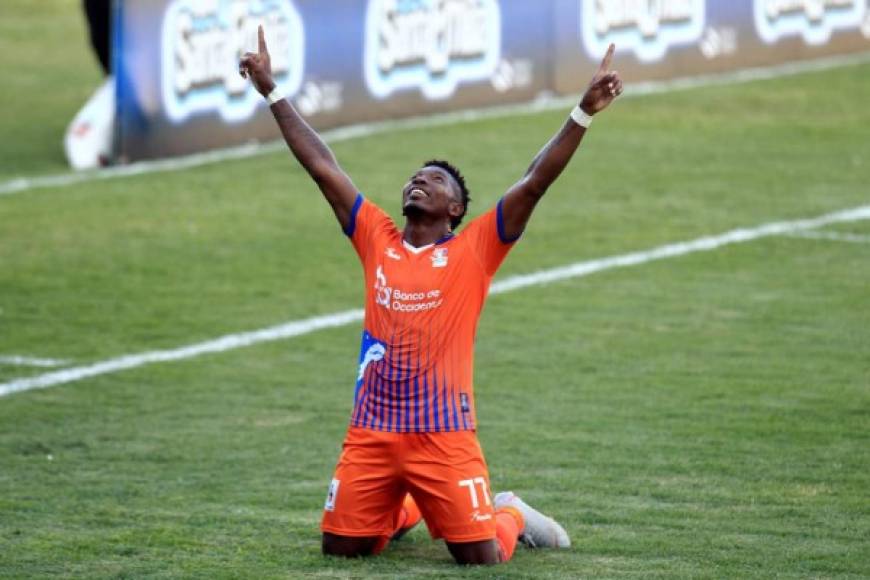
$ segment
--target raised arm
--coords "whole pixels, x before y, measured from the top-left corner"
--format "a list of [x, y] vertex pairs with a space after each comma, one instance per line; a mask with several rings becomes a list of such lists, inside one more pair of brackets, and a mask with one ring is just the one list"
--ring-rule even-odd
[[[336, 217], [345, 230], [349, 224], [352, 210], [358, 191], [350, 179], [339, 166], [332, 152], [326, 144], [298, 113], [286, 98], [276, 98], [273, 94], [270, 107], [286, 142], [295, 157], [316, 183], [323, 194], [332, 207]], [[257, 91], [265, 97], [271, 96], [276, 86], [272, 77], [270, 58], [266, 45], [263, 27], [258, 28], [258, 53], [247, 52], [240, 60], [239, 71], [243, 78], [250, 78]]]
[[537, 155], [523, 177], [509, 189], [504, 198], [502, 209], [505, 236], [509, 239], [514, 239], [522, 233], [536, 205], [569, 162], [584, 136], [592, 116], [604, 109], [622, 92], [622, 83], [617, 72], [609, 70], [615, 47], [611, 44], [598, 69], [576, 109], [558, 132], [549, 141]]

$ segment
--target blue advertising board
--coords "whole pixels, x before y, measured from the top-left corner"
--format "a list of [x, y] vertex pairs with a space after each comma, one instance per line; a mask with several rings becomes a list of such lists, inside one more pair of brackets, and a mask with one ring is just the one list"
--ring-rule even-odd
[[276, 81], [284, 93], [313, 126], [321, 129], [368, 121], [531, 101], [543, 92], [578, 94], [611, 41], [616, 43], [618, 68], [628, 81], [691, 75], [831, 54], [870, 49], [870, 20], [866, 0], [655, 0], [379, 0], [115, 0], [116, 160], [121, 162], [183, 154], [259, 140], [273, 140], [279, 136], [269, 110], [252, 86], [238, 75], [238, 60], [245, 51], [256, 50], [258, 25], [265, 27]]
[[556, 0], [556, 44], [554, 89], [561, 94], [582, 90], [589, 70], [603, 55], [609, 42], [616, 43], [618, 68], [627, 81], [658, 79], [712, 73], [842, 53], [870, 50], [870, 21], [867, 0], [658, 0], [654, 2], [640, 2], [633, 0]]

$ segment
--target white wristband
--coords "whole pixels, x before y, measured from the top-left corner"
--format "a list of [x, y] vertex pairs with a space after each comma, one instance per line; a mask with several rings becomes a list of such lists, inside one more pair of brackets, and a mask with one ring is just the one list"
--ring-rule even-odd
[[270, 106], [273, 105], [283, 99], [284, 99], [284, 96], [277, 86], [266, 96], [266, 99], [269, 103]]
[[591, 125], [593, 117], [585, 112], [578, 104], [572, 111], [570, 115], [571, 118], [575, 123], [584, 128], [587, 128]]

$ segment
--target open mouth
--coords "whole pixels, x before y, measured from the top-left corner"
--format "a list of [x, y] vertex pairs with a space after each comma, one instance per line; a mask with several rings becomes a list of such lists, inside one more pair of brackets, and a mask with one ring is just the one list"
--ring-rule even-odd
[[413, 201], [427, 198], [428, 194], [420, 188], [412, 188], [408, 194], [408, 201]]

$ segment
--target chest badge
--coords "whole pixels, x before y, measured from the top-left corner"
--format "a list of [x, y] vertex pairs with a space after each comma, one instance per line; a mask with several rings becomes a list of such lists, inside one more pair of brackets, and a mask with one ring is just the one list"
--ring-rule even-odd
[[435, 268], [446, 267], [448, 263], [448, 248], [434, 248], [431, 257], [432, 263], [432, 267]]
[[397, 253], [395, 249], [391, 247], [387, 247], [385, 253], [387, 257], [397, 261], [401, 259], [401, 256]]

